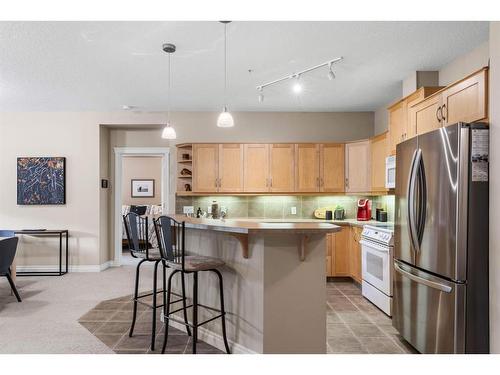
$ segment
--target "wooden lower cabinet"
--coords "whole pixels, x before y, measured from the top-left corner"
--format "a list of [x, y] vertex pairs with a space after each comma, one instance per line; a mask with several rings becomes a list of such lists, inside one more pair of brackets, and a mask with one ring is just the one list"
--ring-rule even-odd
[[350, 264], [350, 275], [353, 279], [359, 283], [363, 282], [362, 281], [361, 268], [361, 245], [359, 242], [361, 238], [362, 227], [354, 227], [354, 226], [350, 228], [349, 254]]
[[351, 266], [352, 259], [351, 258], [351, 244], [350, 246], [351, 228], [348, 226], [341, 227], [341, 231], [327, 235], [326, 271], [328, 276], [333, 277], [352, 277]]

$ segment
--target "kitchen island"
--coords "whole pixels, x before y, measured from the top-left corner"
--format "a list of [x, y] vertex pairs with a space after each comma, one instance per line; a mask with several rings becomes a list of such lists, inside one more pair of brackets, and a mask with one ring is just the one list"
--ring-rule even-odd
[[[176, 220], [186, 222], [186, 248], [190, 253], [220, 258], [226, 262], [223, 273], [228, 336], [233, 353], [326, 353], [326, 331], [325, 234], [339, 231], [340, 227], [331, 223], [317, 222], [277, 222], [269, 220], [226, 220], [198, 219], [175, 215]], [[216, 278], [209, 273], [200, 273], [199, 278], [199, 303], [219, 308], [219, 298]], [[199, 338], [223, 350], [220, 322], [214, 321], [199, 329]], [[192, 297], [192, 277], [186, 276], [188, 297]], [[208, 319], [212, 313], [199, 309], [200, 320]], [[174, 287], [179, 288], [179, 279]], [[184, 329], [179, 324], [177, 328]]]

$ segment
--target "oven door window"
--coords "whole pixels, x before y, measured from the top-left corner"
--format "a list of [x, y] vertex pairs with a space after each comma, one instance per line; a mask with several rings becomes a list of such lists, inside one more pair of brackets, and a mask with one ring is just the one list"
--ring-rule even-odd
[[384, 260], [383, 258], [375, 254], [368, 252], [366, 255], [366, 267], [367, 273], [383, 282], [384, 272], [384, 263], [383, 265]]

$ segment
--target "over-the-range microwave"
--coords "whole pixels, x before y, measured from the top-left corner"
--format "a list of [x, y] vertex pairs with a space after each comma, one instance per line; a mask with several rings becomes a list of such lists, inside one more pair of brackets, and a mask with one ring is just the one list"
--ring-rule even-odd
[[390, 156], [386, 158], [386, 164], [385, 183], [385, 187], [388, 189], [393, 189], [395, 188], [396, 168], [396, 156]]

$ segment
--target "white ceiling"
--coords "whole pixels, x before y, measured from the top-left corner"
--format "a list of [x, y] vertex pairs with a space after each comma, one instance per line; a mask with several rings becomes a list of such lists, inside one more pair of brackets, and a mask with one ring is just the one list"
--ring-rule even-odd
[[[107, 111], [120, 110], [123, 105], [136, 106], [140, 111], [166, 110], [167, 56], [160, 48], [165, 41], [177, 44], [177, 51], [172, 57], [173, 89], [172, 110], [204, 111], [221, 110], [223, 94], [223, 25], [217, 22], [0, 22], [0, 111], [42, 110], [47, 111]], [[388, 103], [401, 93], [401, 80], [416, 70], [437, 70], [450, 61], [488, 39], [488, 22], [251, 22], [231, 22], [228, 27], [229, 110], [248, 111], [370, 111]], [[289, 81], [265, 90], [265, 103], [258, 103], [255, 86], [325, 61], [341, 55], [345, 59], [335, 66], [336, 80], [328, 81], [325, 68], [302, 77], [304, 92], [298, 97], [291, 93]]]

